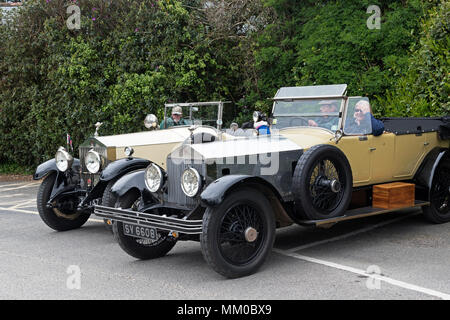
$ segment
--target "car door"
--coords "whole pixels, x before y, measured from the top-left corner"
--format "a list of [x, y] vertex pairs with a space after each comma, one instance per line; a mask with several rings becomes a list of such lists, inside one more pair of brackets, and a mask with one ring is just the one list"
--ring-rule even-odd
[[394, 169], [393, 177], [399, 179], [409, 179], [413, 175], [420, 163], [428, 149], [427, 148], [426, 134], [418, 133], [420, 134], [401, 134], [395, 135], [395, 148], [394, 152], [395, 156], [392, 165]]

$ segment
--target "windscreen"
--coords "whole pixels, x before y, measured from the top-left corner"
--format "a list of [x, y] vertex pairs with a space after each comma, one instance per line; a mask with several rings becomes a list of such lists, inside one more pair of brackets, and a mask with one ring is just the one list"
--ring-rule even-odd
[[273, 115], [273, 127], [280, 129], [288, 127], [302, 126], [319, 127], [334, 131], [338, 129], [339, 119], [339, 115], [342, 99], [330, 100], [310, 99], [312, 100], [275, 101]]

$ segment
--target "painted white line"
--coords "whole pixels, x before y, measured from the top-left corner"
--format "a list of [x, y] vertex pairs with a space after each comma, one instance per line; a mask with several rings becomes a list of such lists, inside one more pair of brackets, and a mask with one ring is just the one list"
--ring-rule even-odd
[[35, 200], [30, 200], [24, 201], [20, 203], [17, 204], [17, 202], [14, 206], [10, 207], [9, 208], [9, 209], [13, 209], [26, 207], [32, 204], [36, 204], [36, 200], [34, 199]]
[[437, 297], [444, 300], [450, 300], [450, 294], [445, 293], [408, 283], [390, 278], [385, 276], [369, 273], [363, 270], [335, 263], [302, 255], [277, 249], [274, 249], [273, 251], [286, 256], [305, 261], [322, 265], [340, 270], [349, 272], [388, 283], [395, 286], [414, 291], [424, 294], [432, 296]]
[[26, 194], [19, 193], [18, 194], [2, 195], [0, 195], [0, 198], [11, 198], [13, 197], [25, 195]]
[[22, 183], [18, 183], [2, 184], [1, 183], [0, 188], [15, 186], [20, 186], [28, 183], [30, 182], [20, 182]]
[[18, 187], [9, 188], [5, 189], [1, 189], [2, 192], [7, 191], [17, 190], [20, 189], [27, 188], [39, 185], [41, 183], [27, 183], [29, 184], [22, 185]]
[[[4, 206], [8, 205], [9, 206], [14, 206], [19, 205], [23, 207], [22, 203], [18, 203], [18, 201], [0, 201], [0, 206]], [[36, 199], [28, 199], [30, 200], [26, 201], [25, 205], [28, 204], [36, 204]]]
[[403, 216], [387, 221], [364, 228], [355, 231], [339, 236], [319, 241], [292, 248], [283, 251], [290, 252], [294, 252], [313, 247], [328, 243], [345, 239], [353, 236], [373, 230], [402, 220], [421, 214], [421, 212], [413, 212], [413, 213]]
[[[32, 211], [23, 209], [11, 208], [0, 207], [0, 210], [9, 211], [17, 212], [22, 213], [32, 214], [34, 215], [38, 215], [40, 214], [36, 211]], [[102, 220], [91, 218], [89, 218], [88, 221], [103, 223], [105, 222]]]

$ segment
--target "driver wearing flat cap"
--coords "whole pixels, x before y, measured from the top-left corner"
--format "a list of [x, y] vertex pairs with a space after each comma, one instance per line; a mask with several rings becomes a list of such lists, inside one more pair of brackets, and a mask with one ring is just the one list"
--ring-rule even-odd
[[179, 106], [175, 106], [177, 107], [172, 108], [172, 113], [171, 117], [162, 121], [160, 125], [160, 129], [171, 128], [169, 127], [183, 125], [188, 125], [188, 124], [182, 117], [182, 108]]
[[320, 112], [324, 115], [313, 120], [309, 120], [308, 123], [309, 126], [320, 127], [326, 128], [332, 130], [333, 126], [337, 128], [339, 121], [339, 116], [334, 114], [338, 112], [338, 102], [334, 100], [324, 100], [319, 102], [320, 108]]

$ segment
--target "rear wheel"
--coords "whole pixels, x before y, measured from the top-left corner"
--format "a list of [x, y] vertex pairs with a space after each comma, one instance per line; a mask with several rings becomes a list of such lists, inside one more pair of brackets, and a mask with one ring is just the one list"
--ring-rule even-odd
[[[122, 222], [115, 221], [113, 224], [113, 230], [114, 236], [123, 250], [130, 255], [138, 259], [144, 260], [158, 258], [165, 255], [173, 248], [176, 243], [176, 240], [168, 236], [168, 232], [158, 232], [158, 239], [156, 240], [144, 239], [136, 238], [125, 235], [123, 228], [124, 226]], [[140, 193], [131, 191], [126, 194], [117, 201], [116, 206], [125, 209], [131, 208], [129, 209], [136, 211], [141, 200]]]
[[437, 168], [434, 175], [432, 184], [430, 192], [430, 205], [423, 207], [423, 212], [425, 217], [430, 221], [434, 223], [444, 223], [450, 221], [450, 165], [448, 164], [441, 163]]
[[57, 198], [59, 200], [52, 202], [53, 208], [46, 207], [50, 197], [56, 177], [56, 173], [51, 173], [44, 179], [39, 188], [37, 199], [37, 206], [40, 217], [49, 227], [57, 231], [65, 231], [75, 229], [81, 227], [89, 218], [90, 214], [88, 213], [77, 210], [78, 200], [76, 197], [63, 195]]
[[269, 202], [264, 195], [254, 189], [246, 188], [230, 194], [218, 207], [207, 207], [203, 219], [203, 232], [200, 238], [203, 256], [209, 265], [218, 273], [229, 278], [235, 278], [245, 276], [256, 272], [268, 257], [272, 249], [275, 237], [275, 219]]

